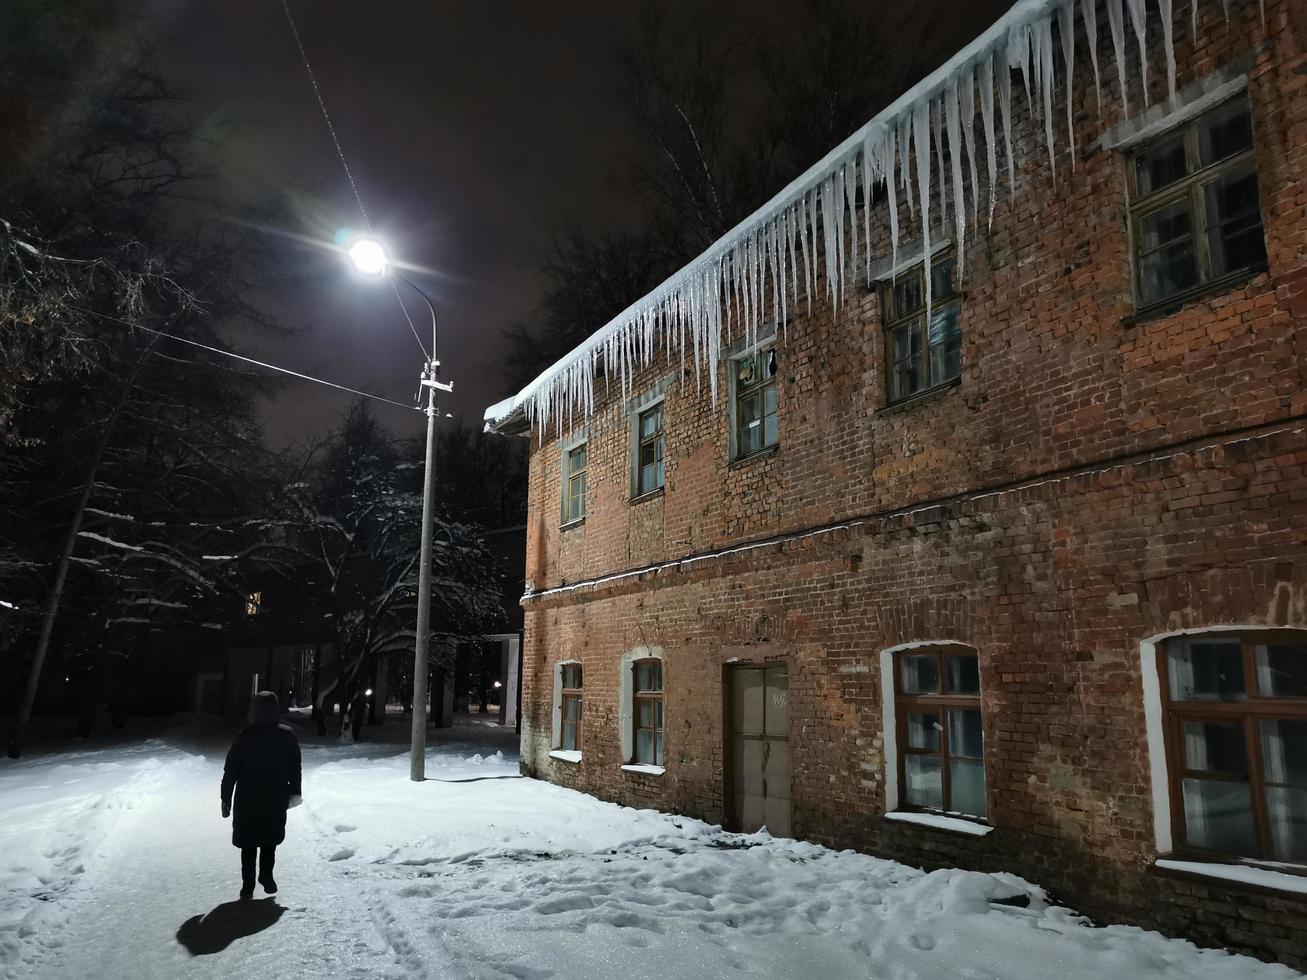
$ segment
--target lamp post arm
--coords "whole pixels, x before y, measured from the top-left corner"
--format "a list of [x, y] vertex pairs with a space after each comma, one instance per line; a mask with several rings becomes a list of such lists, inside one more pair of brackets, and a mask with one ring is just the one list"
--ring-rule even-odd
[[439, 362], [437, 352], [437, 325], [438, 319], [434, 303], [426, 292], [409, 278], [397, 272], [391, 272], [394, 279], [405, 284], [420, 296], [427, 306], [431, 316], [432, 330], [432, 340], [431, 359], [434, 365], [433, 379], [438, 374]]

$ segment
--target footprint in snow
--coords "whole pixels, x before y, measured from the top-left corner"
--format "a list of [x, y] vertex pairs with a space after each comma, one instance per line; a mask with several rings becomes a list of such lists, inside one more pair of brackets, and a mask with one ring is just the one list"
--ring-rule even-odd
[[919, 933], [913, 933], [908, 938], [909, 943], [913, 948], [923, 951], [930, 951], [934, 949], [936, 944], [935, 938], [927, 934]]
[[328, 859], [328, 861], [332, 862], [344, 860], [352, 857], [355, 853], [353, 849], [348, 847], [346, 848], [342, 848], [333, 853]]
[[339, 823], [334, 826], [335, 833], [345, 833], [352, 832], [358, 828], [354, 825], [343, 823]]

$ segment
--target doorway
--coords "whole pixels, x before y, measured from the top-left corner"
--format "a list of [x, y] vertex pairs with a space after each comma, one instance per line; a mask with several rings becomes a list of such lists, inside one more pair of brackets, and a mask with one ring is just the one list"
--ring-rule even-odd
[[765, 826], [773, 836], [788, 837], [791, 833], [791, 757], [789, 740], [788, 669], [785, 663], [731, 664], [726, 667], [726, 700], [727, 820], [732, 829], [751, 834]]

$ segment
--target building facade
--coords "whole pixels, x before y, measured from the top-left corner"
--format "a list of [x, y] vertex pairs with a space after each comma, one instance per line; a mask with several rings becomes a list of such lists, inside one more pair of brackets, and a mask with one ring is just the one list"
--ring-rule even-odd
[[[1011, 73], [1013, 181], [991, 208], [981, 115], [974, 149], [931, 186], [930, 242], [912, 235], [908, 199], [898, 196], [899, 241], [891, 242], [885, 187], [850, 200], [862, 253], [849, 242], [841, 288], [795, 295], [783, 312], [769, 291], [756, 327], [724, 337], [713, 391], [696, 364], [654, 342], [652, 356], [596, 383], [593, 410], [546, 424], [523, 396], [487, 413], [492, 428], [531, 435], [521, 750], [525, 772], [614, 801], [863, 850], [916, 865], [1015, 871], [1098, 921], [1125, 921], [1307, 968], [1307, 593], [1307, 80], [1301, 0], [1250, 2], [1177, 4], [1171, 26], [1177, 77], [1170, 95], [1165, 36], [1150, 5], [1146, 108], [1137, 71], [1123, 76], [1135, 103], [1127, 113], [1114, 77], [1109, 3], [1079, 3], [1054, 18], [1059, 66], [1069, 23], [1076, 46], [1051, 101], [1027, 108], [1020, 71]], [[945, 202], [960, 200], [965, 236]]]

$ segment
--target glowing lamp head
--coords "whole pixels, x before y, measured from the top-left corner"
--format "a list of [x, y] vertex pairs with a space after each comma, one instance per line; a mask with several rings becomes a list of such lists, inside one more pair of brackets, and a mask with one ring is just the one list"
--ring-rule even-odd
[[367, 688], [364, 693], [365, 697], [369, 697], [373, 694], [373, 690], [371, 688]]
[[362, 237], [354, 240], [346, 249], [346, 253], [355, 270], [361, 274], [375, 277], [384, 275], [391, 264], [385, 247], [378, 239]]

